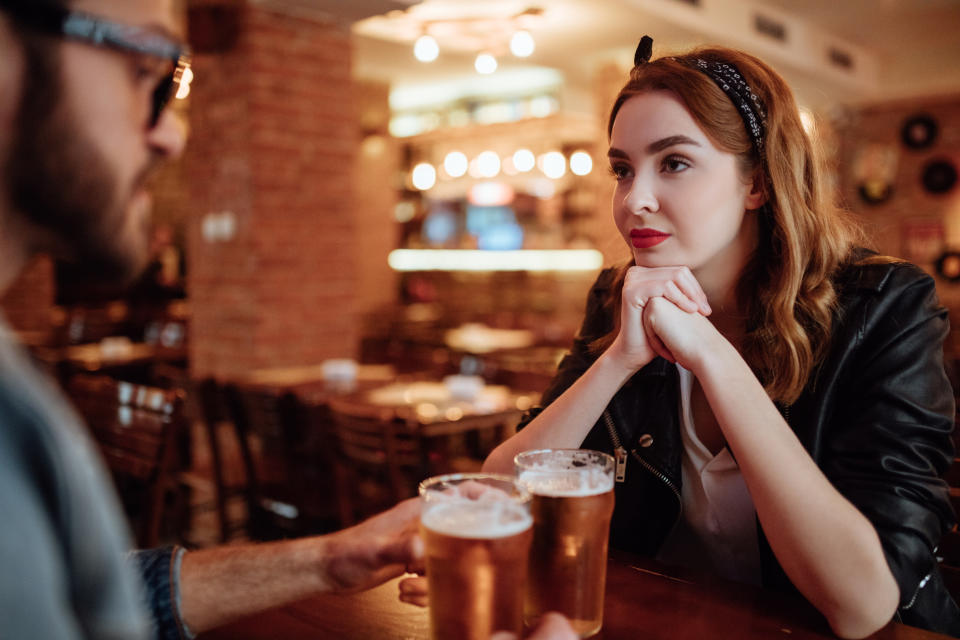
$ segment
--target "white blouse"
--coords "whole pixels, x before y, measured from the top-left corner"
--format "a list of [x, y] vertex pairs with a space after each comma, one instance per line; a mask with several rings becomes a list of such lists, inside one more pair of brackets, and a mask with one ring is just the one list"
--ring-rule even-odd
[[680, 376], [680, 430], [684, 449], [682, 457], [682, 515], [668, 536], [657, 557], [665, 563], [707, 569], [725, 578], [759, 585], [761, 581], [760, 559], [755, 509], [739, 468], [726, 446], [715, 457], [696, 436], [691, 406], [691, 395], [694, 377], [691, 372], [677, 365]]

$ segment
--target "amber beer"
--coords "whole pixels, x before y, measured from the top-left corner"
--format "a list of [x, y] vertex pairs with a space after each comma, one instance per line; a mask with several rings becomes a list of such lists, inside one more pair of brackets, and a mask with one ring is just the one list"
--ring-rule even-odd
[[523, 606], [528, 556], [532, 535], [529, 494], [510, 477], [487, 474], [456, 474], [428, 479], [419, 486], [423, 507], [421, 518], [421, 534], [425, 543], [432, 640], [487, 640], [496, 631], [508, 631], [518, 634], [523, 630]]
[[599, 452], [584, 450], [538, 450], [519, 454], [515, 460], [519, 481], [533, 494], [531, 509], [534, 521], [534, 531], [530, 559], [529, 581], [524, 614], [526, 624], [532, 627], [546, 611], [558, 611], [567, 616], [580, 636], [587, 637], [599, 631], [602, 625], [609, 528], [614, 506], [613, 479], [614, 462], [610, 456]]

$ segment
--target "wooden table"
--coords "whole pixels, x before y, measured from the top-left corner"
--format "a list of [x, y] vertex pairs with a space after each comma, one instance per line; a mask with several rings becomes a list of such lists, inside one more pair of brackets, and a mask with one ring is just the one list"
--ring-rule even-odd
[[[604, 627], [594, 638], [605, 640], [700, 640], [704, 638], [809, 640], [833, 637], [821, 615], [805, 602], [745, 585], [673, 571], [668, 572], [654, 561], [613, 552], [608, 567]], [[349, 596], [323, 596], [257, 615], [200, 636], [201, 640], [251, 640], [281, 638], [287, 640], [353, 639], [416, 640], [429, 638], [427, 610], [400, 603], [397, 599], [398, 588], [396, 579], [367, 592]], [[892, 622], [872, 637], [878, 640], [929, 640], [945, 636]]]

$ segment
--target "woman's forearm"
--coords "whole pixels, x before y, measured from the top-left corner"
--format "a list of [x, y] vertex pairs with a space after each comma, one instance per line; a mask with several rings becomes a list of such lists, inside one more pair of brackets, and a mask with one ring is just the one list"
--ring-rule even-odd
[[598, 419], [615, 393], [636, 371], [621, 365], [605, 353], [568, 389], [547, 407], [521, 431], [497, 447], [488, 457], [483, 466], [484, 471], [513, 474], [513, 456], [522, 451], [539, 448], [577, 448]]
[[885, 559], [876, 531], [870, 522], [845, 498], [828, 481], [783, 419], [746, 363], [727, 341], [711, 352], [695, 371], [712, 409], [737, 460], [770, 545], [791, 581], [826, 616], [836, 634], [845, 637], [863, 637], [885, 625], [894, 614], [899, 598], [899, 590]]

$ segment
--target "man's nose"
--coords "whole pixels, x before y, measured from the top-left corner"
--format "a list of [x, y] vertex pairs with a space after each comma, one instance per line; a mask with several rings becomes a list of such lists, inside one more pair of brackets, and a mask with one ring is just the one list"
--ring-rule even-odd
[[148, 133], [148, 142], [155, 151], [166, 158], [175, 159], [181, 155], [185, 147], [187, 139], [187, 126], [182, 117], [169, 108], [161, 113], [156, 125]]

